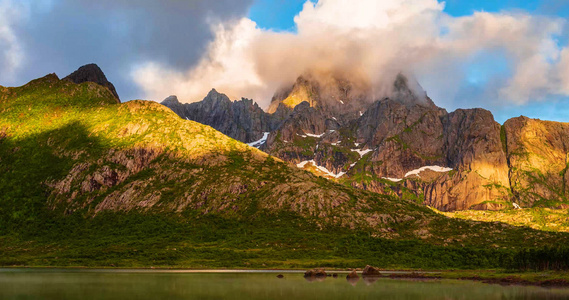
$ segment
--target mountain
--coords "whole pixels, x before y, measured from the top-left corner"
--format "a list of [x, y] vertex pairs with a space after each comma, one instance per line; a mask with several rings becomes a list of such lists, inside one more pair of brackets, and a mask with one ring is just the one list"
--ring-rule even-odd
[[225, 95], [219, 93], [213, 88], [201, 102], [186, 104], [181, 104], [175, 96], [171, 96], [165, 99], [162, 104], [170, 108], [182, 118], [209, 125], [218, 130], [233, 138], [247, 143], [256, 141], [262, 138], [265, 132], [269, 132], [275, 129], [278, 125], [279, 119], [267, 114], [255, 103], [251, 100], [243, 98], [239, 101], [232, 101]]
[[[247, 268], [278, 267], [295, 268], [319, 265], [343, 267], [371, 263], [381, 266], [414, 267], [504, 267], [525, 247], [567, 244], [569, 234], [545, 232], [495, 223], [484, 223], [450, 219], [412, 201], [355, 188], [316, 176], [225, 135], [209, 126], [180, 118], [169, 109], [155, 102], [136, 100], [120, 103], [107, 87], [88, 81], [78, 84], [51, 74], [20, 87], [0, 88], [0, 266], [92, 266], [131, 267], [169, 266], [184, 267], [234, 267]], [[212, 103], [226, 101], [213, 91], [209, 98]], [[321, 138], [305, 137], [325, 146], [326, 135]], [[293, 115], [314, 108], [303, 105]], [[457, 161], [464, 163], [466, 155], [457, 154]], [[251, 106], [251, 101], [242, 101], [243, 105]]]
[[[513, 119], [501, 126], [486, 109], [460, 109], [450, 113], [436, 106], [417, 83], [399, 73], [385, 97], [375, 100], [371, 90], [349, 81], [335, 78], [319, 79], [309, 74], [300, 76], [292, 86], [278, 91], [273, 98], [265, 118], [279, 118], [276, 126], [262, 129], [270, 132], [260, 149], [270, 154], [317, 174], [350, 186], [383, 194], [408, 198], [443, 211], [472, 209], [489, 210], [534, 206], [560, 208], [569, 206], [565, 188], [566, 151], [565, 145], [569, 143], [565, 125], [560, 123], [533, 121], [520, 124]], [[530, 128], [541, 126], [541, 139], [529, 140], [525, 132], [539, 130]], [[191, 103], [195, 107], [201, 107], [193, 115], [209, 115], [211, 110], [199, 103]], [[526, 159], [520, 160], [520, 151], [524, 151]], [[217, 126], [225, 134], [231, 131]], [[212, 125], [208, 120], [200, 120], [204, 124]], [[239, 128], [238, 123], [231, 126]]]
[[71, 74], [64, 78], [64, 80], [68, 80], [74, 83], [79, 84], [85, 82], [92, 82], [102, 86], [108, 88], [115, 98], [120, 102], [119, 96], [113, 84], [107, 80], [106, 76], [100, 68], [95, 64], [88, 64], [81, 67], [75, 71]]

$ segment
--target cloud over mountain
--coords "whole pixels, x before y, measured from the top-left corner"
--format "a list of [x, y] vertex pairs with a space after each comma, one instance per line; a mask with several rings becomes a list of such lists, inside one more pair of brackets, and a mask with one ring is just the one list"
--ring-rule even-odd
[[[161, 99], [173, 93], [178, 95], [181, 101], [188, 102], [199, 101], [213, 86], [234, 98], [250, 96], [266, 107], [273, 92], [282, 85], [291, 83], [298, 75], [308, 70], [357, 78], [362, 82], [371, 85], [379, 95], [400, 71], [415, 75], [431, 96], [444, 106], [491, 106], [506, 102], [522, 104], [554, 95], [569, 96], [569, 50], [558, 42], [558, 37], [566, 33], [567, 21], [561, 18], [533, 15], [523, 12], [502, 12], [498, 13], [478, 12], [468, 16], [454, 17], [444, 12], [444, 3], [433, 0], [373, 1], [321, 0], [316, 3], [307, 1], [302, 10], [295, 18], [297, 32], [276, 32], [258, 28], [254, 22], [246, 18], [214, 24], [211, 29], [215, 37], [196, 66], [183, 70], [171, 68], [157, 60], [148, 60], [134, 68], [131, 74], [135, 82], [145, 91], [148, 98]], [[485, 66], [483, 82], [479, 82], [470, 66]], [[495, 58], [505, 66], [495, 65], [487, 58]]]

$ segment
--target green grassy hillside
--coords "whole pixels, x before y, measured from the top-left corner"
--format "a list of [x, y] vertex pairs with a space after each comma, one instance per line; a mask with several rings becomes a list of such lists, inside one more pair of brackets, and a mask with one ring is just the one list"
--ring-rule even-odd
[[202, 267], [308, 267], [312, 266], [357, 267], [368, 264], [386, 267], [431, 268], [489, 268], [509, 265], [521, 248], [568, 244], [569, 234], [545, 232], [498, 223], [485, 223], [447, 218], [411, 201], [354, 189], [298, 169], [201, 124], [181, 119], [168, 109], [154, 102], [137, 100], [119, 104], [107, 89], [92, 83], [75, 84], [50, 75], [18, 88], [0, 88], [0, 266], [91, 266], [146, 267], [153, 266]]

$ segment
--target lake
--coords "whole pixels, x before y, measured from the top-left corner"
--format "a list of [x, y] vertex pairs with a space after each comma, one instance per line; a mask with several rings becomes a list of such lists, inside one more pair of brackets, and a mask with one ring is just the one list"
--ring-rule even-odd
[[[503, 286], [470, 281], [446, 280], [414, 280], [382, 278], [376, 281], [359, 280], [351, 283], [346, 280], [344, 272], [337, 278], [328, 277], [321, 281], [309, 281], [304, 278], [302, 272], [288, 272], [249, 271], [245, 272], [227, 271], [197, 271], [115, 270], [23, 269], [0, 269], [0, 299], [232, 299], [394, 299], [549, 299], [569, 299], [569, 289], [522, 286]], [[284, 279], [277, 278], [276, 274], [284, 274]]]

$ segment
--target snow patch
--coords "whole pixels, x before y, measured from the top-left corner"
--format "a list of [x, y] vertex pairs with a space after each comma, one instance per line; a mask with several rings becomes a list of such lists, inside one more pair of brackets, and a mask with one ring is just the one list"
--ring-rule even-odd
[[270, 133], [271, 132], [264, 132], [262, 138], [254, 142], [250, 143], [248, 143], [248, 145], [254, 147], [258, 148], [266, 142]]
[[359, 111], [360, 116], [364, 115], [363, 114], [362, 111]]
[[522, 209], [518, 204], [514, 203], [513, 204], [514, 209]]
[[341, 144], [341, 140], [333, 143], [330, 144], [334, 146], [335, 146], [339, 144], [340, 142]]
[[341, 100], [338, 101], [342, 104], [346, 104]]
[[383, 177], [381, 178], [384, 179], [394, 182], [398, 182], [404, 179], [395, 178]]
[[333, 119], [337, 121], [338, 120], [334, 117], [332, 117]]
[[311, 161], [304, 161], [298, 164], [297, 163], [297, 167], [302, 169], [303, 168], [308, 164], [312, 164], [313, 165], [319, 170], [327, 175], [335, 178], [339, 178], [347, 173], [343, 172], [341, 172], [337, 174], [335, 174], [326, 168], [322, 166], [318, 166], [314, 160], [309, 160]]
[[361, 150], [359, 149], [351, 149], [352, 152], [356, 152], [361, 156], [359, 157], [363, 157], [366, 154], [373, 151], [372, 149]]
[[304, 134], [307, 136], [319, 138], [320, 138], [326, 133], [323, 133], [319, 135], [307, 133]]
[[356, 147], [359, 147], [360, 143], [354, 143]]
[[419, 173], [426, 170], [429, 170], [437, 172], [448, 172], [454, 170], [451, 168], [436, 166], [425, 166], [408, 172], [407, 172], [404, 177], [407, 177], [412, 175], [416, 175], [420, 178]]

